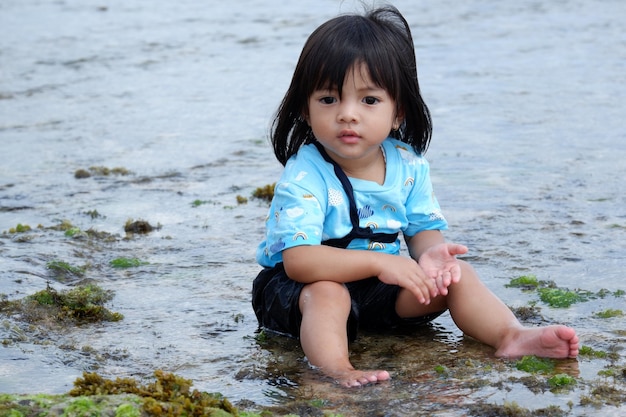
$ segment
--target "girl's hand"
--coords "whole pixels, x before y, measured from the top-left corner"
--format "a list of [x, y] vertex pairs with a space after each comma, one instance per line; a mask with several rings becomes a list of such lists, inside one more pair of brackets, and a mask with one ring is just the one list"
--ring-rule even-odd
[[387, 284], [393, 285], [397, 285], [410, 291], [421, 304], [428, 305], [432, 299], [438, 295], [438, 289], [435, 281], [427, 275], [414, 259], [396, 255], [384, 255], [377, 275], [379, 280]]
[[468, 250], [467, 246], [450, 243], [442, 243], [429, 248], [420, 255], [418, 262], [426, 276], [430, 278], [433, 282], [438, 294], [445, 296], [448, 294], [448, 288], [451, 284], [459, 281], [461, 277], [461, 271], [455, 255], [465, 254]]

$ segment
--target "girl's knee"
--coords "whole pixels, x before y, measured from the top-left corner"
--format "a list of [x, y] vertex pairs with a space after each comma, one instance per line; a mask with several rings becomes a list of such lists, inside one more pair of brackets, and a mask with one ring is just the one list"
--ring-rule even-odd
[[343, 284], [331, 281], [318, 281], [304, 286], [301, 293], [309, 293], [313, 295], [317, 295], [322, 296], [326, 298], [332, 299], [337, 298], [343, 298], [347, 297], [349, 300], [350, 296], [347, 288]]
[[461, 271], [461, 277], [459, 281], [450, 285], [449, 290], [453, 292], [463, 289], [477, 287], [485, 285], [483, 284], [481, 279], [476, 270], [468, 263], [462, 260], [458, 260]]
[[475, 278], [478, 279], [478, 275], [474, 269], [470, 264], [465, 261], [461, 260], [457, 260], [461, 269], [461, 280], [466, 279], [471, 279]]
[[351, 304], [351, 298], [348, 290], [343, 284], [330, 281], [319, 281], [304, 286], [301, 292], [299, 301], [301, 310], [303, 309], [304, 305], [312, 302], [317, 303], [331, 303], [335, 305], [350, 306]]

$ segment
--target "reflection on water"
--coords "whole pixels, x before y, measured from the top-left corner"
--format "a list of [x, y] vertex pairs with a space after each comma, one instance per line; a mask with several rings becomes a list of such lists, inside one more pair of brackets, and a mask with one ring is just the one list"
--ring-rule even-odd
[[[249, 304], [250, 283], [258, 270], [253, 252], [263, 232], [266, 203], [253, 199], [238, 205], [237, 196], [249, 197], [255, 188], [275, 181], [281, 170], [265, 141], [269, 120], [287, 85], [304, 39], [318, 24], [341, 11], [359, 9], [353, 3], [327, 0], [306, 5], [251, 1], [210, 5], [192, 1], [139, 3], [115, 1], [102, 4], [37, 0], [11, 0], [0, 6], [2, 72], [0, 80], [0, 230], [6, 231], [20, 223], [33, 226], [27, 240], [8, 234], [0, 235], [0, 292], [15, 300], [39, 290], [52, 278], [45, 265], [53, 259], [88, 266], [86, 277], [115, 292], [110, 308], [125, 315], [124, 321], [55, 332], [34, 332], [13, 319], [4, 318], [0, 327], [0, 392], [66, 392], [82, 371], [96, 371], [106, 376], [149, 377], [157, 367], [190, 378], [200, 390], [219, 391], [236, 401], [246, 399], [262, 404], [281, 404], [290, 399], [323, 398], [349, 408], [359, 403], [390, 410], [388, 415], [446, 412], [476, 401], [512, 401], [531, 408], [538, 404], [531, 392], [515, 388], [515, 397], [493, 382], [509, 372], [484, 374], [486, 384], [454, 383], [432, 374], [437, 360], [458, 373], [460, 360], [491, 363], [490, 350], [463, 338], [446, 315], [422, 336], [362, 337], [354, 347], [355, 362], [393, 370], [394, 380], [355, 395], [336, 390], [306, 366], [294, 341], [255, 341], [256, 322]], [[535, 297], [504, 286], [511, 278], [529, 273], [568, 288], [626, 290], [623, 279], [626, 223], [624, 173], [625, 132], [621, 124], [626, 94], [624, 27], [620, 19], [626, 13], [626, 3], [616, 0], [599, 3], [588, 0], [534, 3], [479, 1], [420, 4], [396, 1], [414, 29], [421, 85], [433, 114], [435, 130], [429, 157], [438, 196], [452, 226], [448, 237], [471, 246], [470, 259], [492, 289], [511, 306], [524, 306]], [[623, 298], [607, 297], [564, 309], [541, 308], [546, 319], [576, 325], [586, 346], [619, 351], [624, 347], [623, 321], [590, 318], [594, 312], [623, 306]], [[115, 235], [113, 241], [74, 239], [48, 229], [65, 219], [82, 230], [91, 229]], [[122, 227], [128, 219], [143, 219], [162, 228], [150, 234], [126, 238]], [[74, 179], [74, 171], [95, 166], [127, 168], [131, 174]], [[142, 267], [120, 270], [109, 267], [109, 260], [126, 255], [150, 262]], [[579, 373], [591, 379], [606, 363], [581, 359]], [[569, 400], [547, 393], [539, 402], [563, 405]], [[59, 290], [73, 283], [51, 282]]]

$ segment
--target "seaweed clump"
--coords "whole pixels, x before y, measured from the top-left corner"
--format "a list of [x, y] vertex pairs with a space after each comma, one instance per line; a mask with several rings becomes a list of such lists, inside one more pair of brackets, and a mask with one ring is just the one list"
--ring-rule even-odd
[[274, 184], [268, 184], [262, 187], [258, 187], [253, 191], [252, 196], [257, 199], [266, 200], [264, 201], [270, 202], [273, 198], [274, 194], [274, 190], [276, 183], [272, 183]]
[[92, 176], [96, 176], [100, 177], [114, 175], [118, 175], [125, 176], [131, 173], [128, 169], [121, 167], [110, 168], [102, 166], [92, 166], [87, 170], [82, 168], [75, 171], [74, 177], [77, 179], [81, 179], [88, 178]]
[[111, 260], [109, 263], [112, 267], [117, 268], [130, 268], [142, 266], [148, 264], [148, 262], [142, 261], [137, 258], [131, 258], [121, 257]]
[[468, 411], [470, 416], [491, 417], [498, 417], [505, 416], [510, 417], [531, 417], [538, 416], [563, 417], [567, 415], [568, 413], [557, 406], [551, 406], [542, 409], [532, 410], [522, 407], [515, 402], [506, 402], [502, 405], [494, 404], [480, 404], [471, 406]]
[[551, 359], [547, 358], [540, 358], [532, 355], [521, 357], [521, 359], [515, 363], [516, 369], [532, 373], [549, 373], [553, 371], [555, 367], [555, 361]]
[[157, 381], [144, 385], [140, 385], [133, 378], [118, 378], [114, 380], [108, 380], [95, 373], [84, 373], [82, 378], [78, 378], [74, 383], [74, 388], [68, 393], [72, 396], [81, 396], [135, 394], [142, 399], [142, 408], [144, 413], [150, 416], [239, 416], [239, 412], [229, 401], [220, 394], [212, 394], [191, 389], [192, 382], [179, 376], [156, 369], [154, 375]]
[[581, 396], [581, 405], [592, 405], [596, 407], [599, 407], [604, 404], [617, 407], [621, 407], [626, 400], [626, 391], [622, 390], [615, 386], [606, 383], [602, 383], [593, 387], [588, 395]]
[[552, 286], [555, 284], [553, 283], [543, 281], [539, 281], [535, 275], [526, 275], [511, 279], [509, 284], [505, 285], [505, 287], [520, 288], [528, 291], [537, 289], [538, 287], [547, 286]]
[[94, 284], [83, 285], [67, 291], [57, 291], [48, 284], [46, 288], [20, 300], [12, 301], [4, 301], [0, 306], [0, 311], [4, 313], [17, 313], [30, 322], [42, 322], [47, 321], [51, 318], [58, 322], [71, 321], [79, 323], [90, 323], [104, 321], [118, 321], [123, 319], [123, 314], [112, 312], [103, 305], [112, 299], [113, 295], [112, 291], [105, 290]]
[[[525, 291], [536, 291], [541, 301], [553, 308], [567, 308], [576, 303], [589, 301], [593, 299], [602, 298], [612, 294], [615, 297], [620, 297], [624, 294], [619, 290], [611, 293], [609, 290], [603, 289], [595, 293], [579, 289], [572, 290], [557, 287], [553, 281], [546, 281], [538, 280], [533, 274], [511, 279], [510, 283], [505, 286], [508, 287], [519, 288]], [[608, 313], [620, 315], [618, 311], [613, 311]]]
[[20, 233], [24, 233], [30, 231], [31, 231], [31, 227], [29, 225], [25, 224], [18, 223], [15, 228], [10, 228], [9, 231], [10, 234]]
[[86, 267], [82, 267], [74, 266], [64, 261], [55, 260], [47, 263], [46, 267], [57, 280], [62, 281], [73, 278], [82, 278], [85, 273]]
[[131, 218], [126, 223], [123, 230], [127, 233], [146, 234], [151, 232], [156, 229], [160, 228], [159, 226], [155, 227], [150, 224], [149, 222], [142, 220], [133, 221]]
[[601, 311], [594, 314], [594, 317], [606, 319], [616, 317], [620, 317], [624, 316], [624, 312], [622, 310], [618, 309], [607, 309], [602, 311]]
[[565, 308], [569, 307], [573, 304], [579, 302], [586, 301], [588, 297], [585, 296], [578, 292], [565, 289], [555, 288], [541, 288], [538, 290], [541, 301], [553, 307], [560, 308]]

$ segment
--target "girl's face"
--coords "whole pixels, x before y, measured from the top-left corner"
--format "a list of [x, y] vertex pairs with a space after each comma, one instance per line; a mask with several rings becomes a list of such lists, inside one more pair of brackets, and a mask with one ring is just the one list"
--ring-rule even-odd
[[402, 120], [396, 112], [396, 102], [383, 88], [379, 87], [372, 82], [366, 64], [356, 64], [352, 70], [347, 72], [340, 97], [336, 88], [315, 90], [309, 98], [307, 121], [311, 127], [315, 137], [324, 147], [331, 157], [343, 167], [347, 165], [352, 166], [361, 162], [366, 163], [380, 154], [379, 146], [388, 136], [392, 129], [397, 129], [400, 125]]

